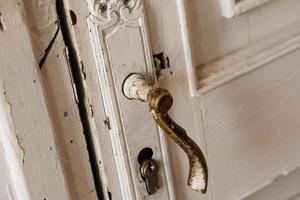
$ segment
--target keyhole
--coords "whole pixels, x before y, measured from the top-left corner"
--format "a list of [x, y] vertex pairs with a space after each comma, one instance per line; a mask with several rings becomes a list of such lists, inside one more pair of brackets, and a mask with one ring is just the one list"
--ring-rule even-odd
[[158, 183], [158, 166], [157, 162], [153, 159], [153, 150], [150, 148], [148, 147], [141, 150], [138, 156], [138, 162], [140, 165], [140, 169], [141, 177], [144, 183], [145, 183], [146, 189], [149, 195], [156, 193], [159, 188]]
[[[144, 161], [152, 159], [153, 155], [153, 150], [151, 148], [147, 147], [143, 149], [142, 149], [139, 154], [138, 157], [138, 162], [141, 166]], [[152, 170], [153, 166], [151, 166], [151, 168]]]

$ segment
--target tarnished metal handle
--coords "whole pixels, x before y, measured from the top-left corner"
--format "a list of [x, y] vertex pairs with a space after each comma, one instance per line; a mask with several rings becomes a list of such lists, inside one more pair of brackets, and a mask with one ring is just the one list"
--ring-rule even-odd
[[171, 107], [173, 103], [173, 99], [171, 95], [167, 90], [160, 88], [156, 88], [148, 84], [145, 77], [143, 75], [134, 73], [129, 75], [125, 80], [123, 84], [123, 92], [126, 97], [130, 99], [137, 99], [148, 103], [149, 107], [154, 119], [157, 123], [164, 131], [168, 135], [185, 151], [188, 157], [190, 165], [190, 168], [188, 180], [188, 185], [194, 190], [200, 192], [205, 193], [207, 188], [208, 176], [207, 166], [205, 158], [202, 152], [196, 143], [187, 135], [185, 130], [173, 121], [167, 113]]

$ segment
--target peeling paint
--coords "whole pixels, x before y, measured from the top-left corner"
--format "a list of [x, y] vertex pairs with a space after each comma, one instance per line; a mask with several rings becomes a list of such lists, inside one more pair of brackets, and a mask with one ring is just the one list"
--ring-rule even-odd
[[105, 127], [106, 125], [108, 129], [111, 130], [111, 126], [110, 119], [107, 117], [104, 121]]
[[70, 17], [71, 19], [72, 25], [76, 25], [77, 21], [77, 17], [74, 11], [73, 10], [69, 10]]
[[78, 105], [79, 101], [78, 94], [77, 95], [77, 90], [72, 73], [71, 65], [69, 55], [69, 51], [67, 47], [66, 47], [64, 52], [64, 56], [67, 62], [69, 72], [71, 81], [72, 83], [72, 85], [74, 96], [75, 101]]
[[94, 111], [93, 106], [89, 98], [87, 100], [88, 107], [89, 109], [88, 108], [89, 113], [88, 113], [90, 117], [92, 117], [93, 119], [94, 115]]
[[86, 74], [85, 67], [82, 61], [80, 61], [80, 65], [81, 73], [84, 81], [85, 79], [86, 81]]
[[25, 163], [25, 150], [23, 146], [22, 145], [22, 139], [17, 135], [16, 134], [17, 143], [19, 147], [22, 152], [22, 162]]
[[94, 112], [93, 105], [89, 104], [90, 111], [91, 117], [94, 117]]
[[0, 13], [0, 31], [4, 31], [5, 30], [5, 26], [4, 19], [1, 12]]
[[8, 100], [7, 94], [5, 90], [3, 82], [0, 86], [0, 128], [1, 132], [0, 137], [0, 145], [3, 145], [5, 159], [9, 168], [10, 179], [12, 180], [12, 185], [15, 190], [15, 195], [11, 196], [11, 199], [17, 199], [28, 200], [30, 199], [25, 180], [23, 168], [24, 162], [25, 149], [20, 145], [19, 140], [15, 132], [15, 126], [13, 120], [12, 104]]

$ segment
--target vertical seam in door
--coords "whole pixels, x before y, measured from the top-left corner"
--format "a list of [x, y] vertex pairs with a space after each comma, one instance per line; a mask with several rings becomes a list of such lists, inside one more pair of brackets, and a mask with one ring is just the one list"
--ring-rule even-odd
[[176, 2], [178, 9], [179, 21], [180, 25], [181, 39], [182, 40], [184, 57], [187, 68], [188, 79], [190, 94], [191, 97], [194, 97], [197, 90], [198, 77], [197, 76], [193, 61], [191, 47], [190, 39], [190, 35], [186, 13], [185, 1], [183, 0], [176, 0]]
[[[203, 101], [203, 97], [202, 99], [201, 97], [200, 102], [201, 100], [200, 105], [201, 115], [201, 119], [203, 126], [203, 132], [205, 148], [205, 152], [208, 164], [208, 169], [211, 169], [209, 167], [209, 163], [208, 158], [209, 160], [208, 148], [206, 132], [207, 128], [206, 130], [206, 126], [205, 109], [205, 105]], [[208, 177], [209, 181], [208, 182], [210, 189], [210, 193], [212, 197], [214, 193], [212, 185], [212, 179], [210, 177], [210, 170], [209, 170]]]
[[248, 34], [248, 41], [250, 45], [252, 42], [252, 37], [250, 25], [249, 13], [246, 13], [247, 22]]
[[83, 78], [81, 75], [80, 63], [71, 37], [70, 31], [68, 27], [68, 21], [63, 0], [56, 0], [56, 7], [61, 29], [64, 42], [69, 52], [69, 61], [72, 75], [77, 92], [78, 98], [78, 105], [79, 113], [82, 124], [84, 134], [86, 141], [90, 164], [94, 181], [95, 187], [97, 194], [98, 198], [102, 200], [107, 199], [107, 195], [104, 194], [104, 189], [101, 181], [100, 174], [98, 167], [97, 157], [96, 155], [95, 148], [93, 143], [93, 139], [88, 117], [88, 109], [85, 103], [86, 101], [86, 96], [84, 87], [83, 82]]

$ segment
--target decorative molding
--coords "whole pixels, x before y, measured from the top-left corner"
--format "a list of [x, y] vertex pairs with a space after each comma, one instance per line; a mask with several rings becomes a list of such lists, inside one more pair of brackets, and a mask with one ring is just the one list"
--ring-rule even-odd
[[251, 45], [245, 48], [228, 55], [220, 59], [204, 65], [197, 67], [198, 83], [197, 87], [196, 96], [204, 94], [224, 84], [249, 73], [255, 70], [265, 66], [269, 63], [287, 54], [300, 49], [300, 27], [295, 25], [281, 33], [274, 36]]
[[221, 7], [222, 11], [222, 15], [227, 18], [231, 18], [239, 15], [249, 10], [264, 4], [273, 0], [220, 0]]
[[[155, 79], [155, 69], [153, 63], [143, 4], [141, 0], [87, 0], [91, 14], [88, 20], [88, 24], [90, 31], [90, 38], [95, 60], [99, 85], [103, 101], [105, 113], [110, 122], [110, 127], [109, 134], [120, 185], [122, 198], [128, 200], [144, 199], [147, 195], [144, 184], [140, 182], [139, 170], [136, 166], [136, 157], [132, 155], [140, 151], [142, 145], [142, 148], [149, 147], [153, 148], [158, 160], [165, 164], [164, 155], [166, 154], [162, 150], [167, 148], [161, 145], [166, 145], [164, 138], [160, 136], [150, 116], [149, 124], [143, 121], [144, 128], [149, 127], [143, 134], [131, 132], [129, 135], [134, 135], [137, 140], [139, 136], [143, 138], [139, 144], [128, 139], [127, 125], [124, 121], [124, 114], [121, 106], [128, 103], [129, 99], [122, 99], [120, 84], [129, 73], [136, 72], [147, 74], [153, 82]], [[163, 199], [170, 189], [164, 182], [164, 186], [154, 195]], [[144, 110], [137, 113], [141, 120], [148, 117], [148, 111], [146, 106]], [[160, 168], [162, 178], [166, 177], [164, 170], [166, 166]], [[153, 129], [148, 129], [153, 126]]]
[[114, 18], [113, 14], [117, 16], [119, 22], [122, 23], [126, 21], [127, 15], [126, 11], [128, 11], [132, 16], [132, 13], [142, 9], [142, 5], [141, 0], [88, 0], [88, 4], [91, 14], [94, 18], [94, 19], [100, 23], [107, 23], [113, 19]]

